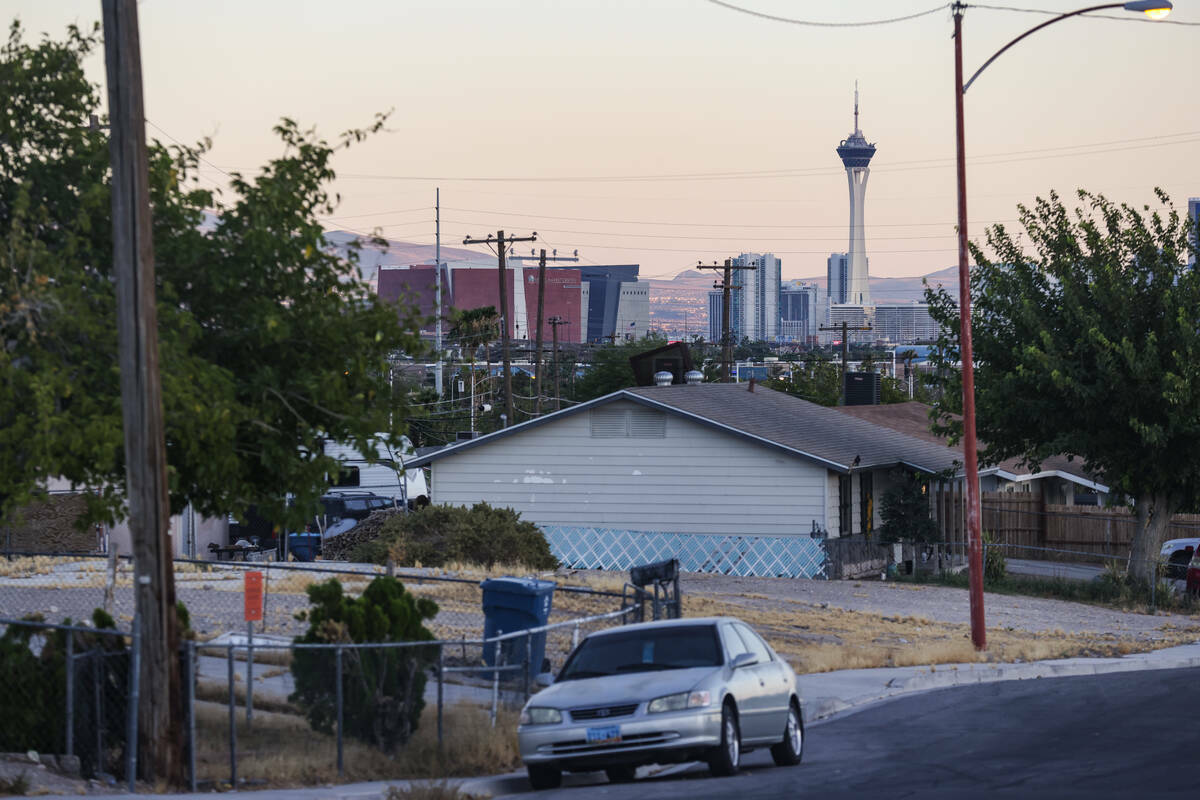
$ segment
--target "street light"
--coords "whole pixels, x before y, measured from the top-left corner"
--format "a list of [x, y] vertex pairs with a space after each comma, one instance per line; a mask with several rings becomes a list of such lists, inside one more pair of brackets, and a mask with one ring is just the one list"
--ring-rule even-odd
[[1028, 36], [1048, 26], [1068, 18], [1091, 12], [1117, 8], [1142, 13], [1155, 20], [1164, 18], [1174, 6], [1166, 0], [1136, 0], [1131, 2], [1096, 5], [1062, 14], [1032, 28], [1015, 38], [990, 57], [964, 84], [962, 64], [962, 16], [967, 4], [958, 1], [953, 4], [955, 55], [955, 94], [956, 116], [958, 236], [958, 270], [960, 302], [960, 359], [962, 367], [964, 468], [967, 481], [968, 548], [971, 631], [973, 645], [980, 650], [986, 649], [986, 634], [984, 620], [980, 499], [976, 431], [968, 255], [967, 209], [963, 98], [966, 91], [985, 69], [1007, 50]]

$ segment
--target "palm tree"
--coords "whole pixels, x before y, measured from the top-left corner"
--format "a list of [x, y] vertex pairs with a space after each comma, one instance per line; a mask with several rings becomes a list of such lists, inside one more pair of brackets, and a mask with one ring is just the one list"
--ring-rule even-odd
[[479, 346], [484, 346], [487, 369], [489, 397], [491, 392], [490, 371], [490, 343], [499, 336], [499, 316], [494, 306], [486, 306], [477, 308], [464, 310], [456, 310], [452, 312], [450, 334], [452, 338], [458, 341], [467, 360], [473, 362]]

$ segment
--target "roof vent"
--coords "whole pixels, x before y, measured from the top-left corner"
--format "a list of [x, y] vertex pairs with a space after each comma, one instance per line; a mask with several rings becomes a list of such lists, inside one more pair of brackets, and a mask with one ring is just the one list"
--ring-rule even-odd
[[697, 385], [703, 383], [703, 373], [698, 370], [692, 370], [688, 371], [685, 375], [685, 383], [689, 385]]
[[672, 385], [675, 376], [670, 372], [665, 370], [655, 372], [654, 377], [655, 385], [660, 386]]

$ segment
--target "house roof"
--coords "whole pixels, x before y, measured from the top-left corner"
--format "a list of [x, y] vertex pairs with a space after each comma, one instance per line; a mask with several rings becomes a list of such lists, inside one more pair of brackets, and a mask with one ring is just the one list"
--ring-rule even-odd
[[458, 453], [604, 404], [626, 400], [707, 425], [843, 473], [856, 469], [905, 465], [931, 473], [958, 469], [959, 452], [942, 444], [931, 442], [779, 392], [757, 386], [750, 392], [748, 383], [653, 386], [630, 388], [472, 440], [459, 443], [411, 461], [406, 466], [415, 468]]
[[[947, 440], [931, 431], [929, 415], [931, 406], [920, 402], [913, 401], [905, 403], [893, 404], [837, 407], [838, 412], [891, 429], [928, 442], [945, 445]], [[1009, 480], [1021, 481], [1041, 477], [1060, 477], [1075, 483], [1105, 491], [1109, 488], [1098, 482], [1096, 477], [1085, 470], [1082, 461], [1065, 455], [1055, 455], [1042, 460], [1039, 471], [1034, 472], [1021, 464], [1021, 459], [1013, 458], [980, 470], [981, 474], [996, 474]], [[961, 461], [961, 447], [953, 447]]]

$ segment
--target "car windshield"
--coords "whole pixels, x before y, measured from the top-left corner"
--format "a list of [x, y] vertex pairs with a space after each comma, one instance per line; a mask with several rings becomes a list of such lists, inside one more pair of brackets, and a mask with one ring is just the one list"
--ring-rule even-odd
[[568, 660], [557, 679], [562, 681], [636, 672], [720, 666], [723, 662], [715, 627], [708, 625], [683, 625], [652, 628], [594, 636], [585, 640]]

